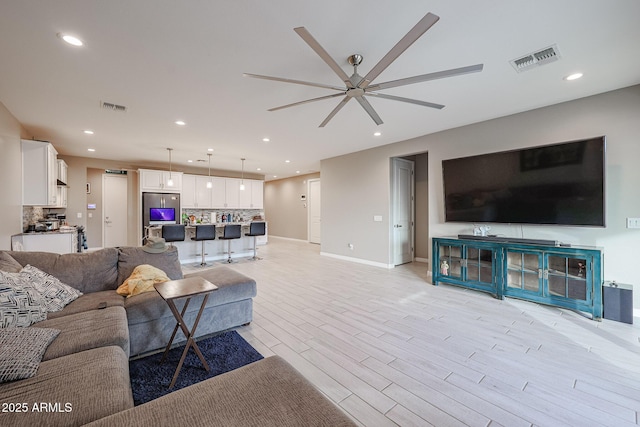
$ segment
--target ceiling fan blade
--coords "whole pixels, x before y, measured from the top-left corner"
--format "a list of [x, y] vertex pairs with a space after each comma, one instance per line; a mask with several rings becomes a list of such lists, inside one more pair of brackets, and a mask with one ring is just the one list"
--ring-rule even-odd
[[377, 113], [373, 108], [369, 102], [362, 96], [357, 96], [356, 99], [364, 109], [367, 112], [377, 125], [383, 124], [383, 122]]
[[438, 16], [431, 13], [427, 13], [389, 52], [374, 66], [360, 82], [356, 87], [365, 88], [391, 64], [396, 59], [410, 46], [440, 19]]
[[351, 98], [352, 97], [346, 96], [340, 101], [340, 102], [331, 112], [324, 120], [319, 126], [319, 127], [323, 127], [327, 125], [330, 120], [337, 114], [340, 109], [342, 109]]
[[304, 27], [298, 27], [293, 30], [309, 45], [338, 76], [345, 84], [347, 88], [352, 88], [353, 85], [349, 79], [349, 77], [346, 73], [327, 52]]
[[477, 64], [475, 65], [469, 66], [420, 75], [412, 77], [371, 85], [367, 87], [367, 92], [384, 89], [412, 84], [427, 81], [450, 77], [483, 71], [483, 64]]
[[268, 76], [247, 73], [243, 73], [243, 77], [248, 77], [269, 80], [288, 83], [317, 87], [335, 90], [343, 92], [345, 91], [345, 88], [342, 88], [323, 84], [304, 81], [292, 79]]
[[441, 109], [445, 107], [444, 105], [423, 101], [412, 99], [401, 97], [373, 92], [369, 92], [365, 95], [369, 96], [373, 96], [381, 98], [404, 102], [415, 104], [432, 108]]
[[343, 94], [345, 93], [337, 93], [339, 94], [334, 94], [306, 100], [297, 102], [294, 103], [268, 109], [268, 111], [275, 111], [295, 106], [313, 102], [332, 98], [345, 95]]

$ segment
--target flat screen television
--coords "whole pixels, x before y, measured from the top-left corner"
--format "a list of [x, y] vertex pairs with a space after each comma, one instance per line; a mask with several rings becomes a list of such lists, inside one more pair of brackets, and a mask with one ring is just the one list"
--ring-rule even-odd
[[166, 223], [175, 222], [175, 208], [150, 208], [150, 218], [149, 216], [150, 223]]
[[605, 136], [588, 139], [453, 159], [442, 160], [445, 207], [445, 222], [533, 224], [605, 227]]

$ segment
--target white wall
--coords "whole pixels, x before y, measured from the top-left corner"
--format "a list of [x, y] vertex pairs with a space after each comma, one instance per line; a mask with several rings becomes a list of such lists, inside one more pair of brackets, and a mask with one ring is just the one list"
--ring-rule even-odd
[[20, 138], [27, 138], [26, 131], [0, 101], [0, 183], [2, 183], [0, 193], [0, 249], [8, 251], [11, 247], [11, 235], [22, 232], [22, 174], [21, 147]]
[[[444, 216], [441, 163], [445, 159], [572, 140], [602, 135], [607, 135], [606, 190], [606, 228], [492, 225], [492, 233], [519, 237], [552, 239], [576, 245], [601, 246], [605, 252], [605, 280], [615, 280], [636, 285], [635, 308], [640, 308], [640, 270], [637, 266], [640, 243], [640, 229], [625, 229], [626, 217], [640, 217], [640, 85], [493, 120], [483, 122], [322, 161], [321, 172], [323, 180], [322, 197], [322, 253], [358, 258], [387, 265], [391, 264], [389, 214], [390, 210], [389, 195], [390, 157], [408, 155], [427, 151], [429, 162], [429, 237], [454, 235], [472, 232], [472, 224], [444, 223]], [[373, 215], [384, 214], [384, 222], [373, 222]], [[354, 251], [349, 251], [345, 244], [349, 241], [355, 243]]]

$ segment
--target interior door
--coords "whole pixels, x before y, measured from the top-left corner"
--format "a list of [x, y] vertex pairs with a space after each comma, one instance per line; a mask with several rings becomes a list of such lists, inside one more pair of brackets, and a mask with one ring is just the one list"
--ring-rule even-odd
[[393, 247], [393, 261], [394, 265], [398, 265], [411, 262], [413, 261], [413, 194], [414, 162], [407, 160], [398, 158], [394, 158], [392, 164], [393, 179], [392, 186], [392, 225]]
[[128, 206], [127, 191], [127, 177], [122, 175], [113, 175], [103, 174], [103, 208], [104, 212], [103, 217], [103, 247], [111, 247], [124, 246], [128, 245], [127, 225]]
[[320, 179], [310, 179], [308, 182], [308, 195], [307, 199], [308, 213], [308, 241], [311, 243], [321, 244], [321, 184]]

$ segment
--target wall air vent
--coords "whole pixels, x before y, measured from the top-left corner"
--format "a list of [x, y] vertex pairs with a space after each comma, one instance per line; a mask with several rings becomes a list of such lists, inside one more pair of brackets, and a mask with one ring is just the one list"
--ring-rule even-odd
[[124, 106], [115, 104], [107, 102], [101, 101], [100, 106], [101, 104], [101, 108], [108, 110], [119, 112], [126, 112], [128, 107]]
[[517, 72], [521, 72], [556, 61], [561, 58], [561, 56], [558, 48], [555, 44], [551, 46], [510, 61], [511, 64]]

